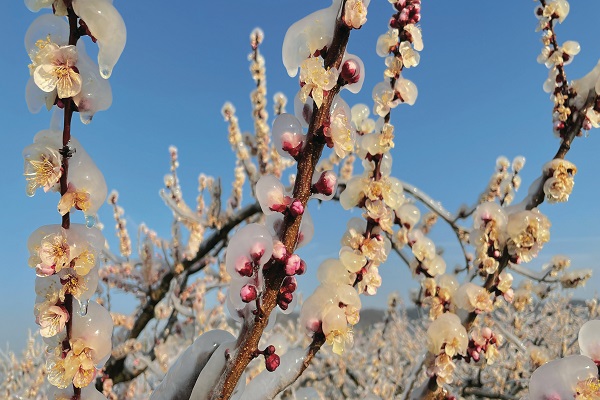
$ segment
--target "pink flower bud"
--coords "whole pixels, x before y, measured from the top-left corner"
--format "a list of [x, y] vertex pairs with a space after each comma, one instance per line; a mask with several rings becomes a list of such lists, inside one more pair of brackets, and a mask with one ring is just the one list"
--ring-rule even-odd
[[253, 265], [251, 261], [245, 257], [240, 257], [236, 262], [235, 267], [236, 271], [242, 276], [248, 277], [252, 276], [253, 272]]
[[507, 290], [503, 295], [504, 299], [511, 304], [514, 298], [514, 290], [511, 288]]
[[280, 293], [277, 298], [284, 302], [290, 304], [293, 299], [293, 294], [289, 292], [284, 292], [286, 293]]
[[268, 356], [272, 354], [275, 354], [275, 350], [276, 352], [275, 346], [271, 345], [270, 345], [266, 347], [263, 353], [266, 356]]
[[301, 261], [300, 257], [296, 254], [291, 254], [288, 258], [286, 262], [285, 269], [286, 275], [291, 276], [296, 274], [296, 272], [300, 267]]
[[295, 135], [288, 132], [284, 132], [281, 137], [282, 143], [282, 150], [286, 151], [291, 156], [295, 158], [298, 156], [302, 149], [304, 144], [303, 137], [299, 135]]
[[469, 354], [471, 357], [475, 362], [479, 361], [480, 357], [480, 353], [473, 349], [470, 349], [469, 352]]
[[304, 260], [300, 260], [300, 264], [296, 271], [297, 276], [298, 275], [301, 275], [305, 273], [306, 269], [306, 264]]
[[284, 244], [280, 241], [274, 241], [273, 246], [273, 251], [272, 256], [275, 260], [279, 261], [284, 262], [287, 256], [287, 250]]
[[284, 280], [282, 286], [280, 290], [282, 293], [285, 292], [293, 293], [296, 290], [297, 286], [297, 282], [295, 277], [291, 276], [288, 276], [284, 278]]
[[272, 372], [276, 370], [280, 364], [280, 357], [276, 354], [272, 354], [266, 357], [265, 358], [265, 363], [266, 369], [270, 372]]
[[257, 299], [257, 290], [255, 286], [250, 284], [246, 284], [241, 288], [240, 293], [241, 298], [243, 302], [248, 303]]
[[261, 243], [255, 243], [252, 247], [250, 251], [250, 255], [252, 259], [255, 263], [258, 263], [265, 252], [265, 248], [263, 244]]
[[319, 179], [313, 186], [313, 192], [315, 192], [326, 196], [330, 196], [334, 191], [336, 187], [337, 181], [336, 174], [332, 171], [324, 171], [321, 175]]
[[320, 320], [316, 319], [312, 319], [308, 321], [307, 320], [306, 329], [313, 332], [318, 332], [322, 330], [322, 324]]
[[342, 79], [348, 84], [352, 84], [358, 82], [360, 78], [360, 73], [361, 73], [359, 64], [353, 59], [349, 59], [343, 64], [341, 74]]
[[488, 340], [491, 339], [491, 338], [493, 334], [492, 330], [488, 327], [484, 327], [481, 332], [483, 337]]
[[295, 198], [290, 206], [290, 211], [293, 216], [296, 217], [303, 214], [304, 212], [304, 207], [300, 201], [301, 200], [296, 199]]

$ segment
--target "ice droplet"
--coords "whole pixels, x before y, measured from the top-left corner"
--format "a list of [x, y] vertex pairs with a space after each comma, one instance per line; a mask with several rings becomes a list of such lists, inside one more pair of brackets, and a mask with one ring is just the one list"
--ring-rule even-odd
[[80, 308], [78, 314], [83, 317], [87, 315], [87, 312], [89, 303], [89, 299], [81, 301], [79, 301], [79, 304]]
[[89, 228], [93, 228], [95, 225], [97, 221], [97, 218], [93, 215], [87, 215], [86, 217], [85, 215], [86, 227]]

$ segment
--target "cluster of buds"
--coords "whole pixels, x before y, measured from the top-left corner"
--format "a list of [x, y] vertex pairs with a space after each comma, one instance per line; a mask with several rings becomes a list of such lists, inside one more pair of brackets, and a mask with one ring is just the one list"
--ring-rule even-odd
[[263, 290], [263, 268], [269, 261], [273, 253], [273, 239], [270, 233], [262, 224], [249, 224], [240, 229], [231, 239], [225, 261], [227, 271], [231, 277], [228, 301], [228, 305], [232, 315], [235, 319], [248, 317], [248, 312], [258, 308], [256, 302]]
[[272, 345], [268, 345], [263, 351], [257, 350], [254, 355], [256, 357], [263, 355], [265, 362], [265, 366], [268, 372], [273, 372], [278, 368], [280, 364], [280, 357], [276, 353], [276, 348]]
[[487, 365], [493, 364], [498, 355], [498, 349], [502, 343], [502, 336], [494, 334], [494, 333], [488, 326], [480, 329], [478, 327], [471, 332], [471, 338], [467, 349], [467, 353], [464, 358], [468, 363], [472, 360], [477, 363], [484, 354]]
[[393, 28], [398, 29], [403, 29], [406, 25], [410, 24], [414, 24], [418, 23], [421, 19], [421, 0], [400, 0], [394, 1], [390, 0], [394, 7], [398, 12], [391, 17], [389, 25]]
[[512, 203], [516, 191], [520, 188], [521, 182], [521, 177], [519, 174], [525, 164], [525, 158], [521, 156], [515, 157], [511, 163], [506, 157], [502, 156], [496, 160], [496, 169], [491, 177], [487, 187], [480, 197], [480, 203], [493, 201], [498, 198], [501, 205], [508, 205]]

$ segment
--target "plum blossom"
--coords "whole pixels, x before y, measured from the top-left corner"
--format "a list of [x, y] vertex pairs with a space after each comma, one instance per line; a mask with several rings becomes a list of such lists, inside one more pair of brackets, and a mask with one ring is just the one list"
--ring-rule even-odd
[[367, 18], [366, 19], [367, 12], [367, 4], [364, 3], [363, 0], [348, 0], [345, 4], [343, 19], [347, 26], [354, 29], [360, 29], [362, 25], [366, 24]]
[[61, 156], [57, 150], [42, 143], [34, 143], [26, 148], [23, 153], [25, 161], [24, 172], [27, 182], [26, 192], [28, 196], [33, 196], [35, 192], [38, 188], [43, 188], [45, 192], [49, 191], [53, 186], [57, 184], [62, 174], [61, 163]]
[[67, 321], [69, 320], [69, 315], [65, 307], [57, 305], [52, 302], [44, 302], [42, 303], [36, 304], [35, 310], [37, 315], [36, 319], [41, 328], [40, 333], [42, 337], [51, 337], [56, 335], [64, 329]]
[[549, 229], [551, 224], [548, 219], [536, 209], [529, 211], [523, 211], [509, 215], [507, 227], [507, 232], [509, 237], [508, 244], [509, 253], [519, 261], [528, 262], [536, 256], [545, 243], [549, 241], [550, 237]]
[[394, 108], [399, 104], [400, 100], [396, 98], [394, 90], [390, 86], [389, 82], [384, 81], [377, 84], [374, 88], [372, 94], [374, 105], [373, 112], [379, 116], [383, 117], [389, 113], [390, 109]]
[[403, 40], [400, 44], [399, 50], [402, 57], [403, 65], [407, 68], [413, 67], [418, 65], [420, 61], [420, 55], [417, 51], [413, 49], [409, 42]]
[[90, 205], [90, 194], [85, 191], [79, 191], [70, 183], [69, 183], [67, 191], [61, 198], [58, 204], [58, 210], [61, 215], [64, 215], [69, 212], [72, 207], [76, 208], [77, 210], [81, 210], [85, 212], [89, 209]]
[[380, 36], [377, 41], [376, 50], [378, 55], [382, 57], [386, 57], [390, 52], [391, 49], [397, 46], [399, 38], [399, 29], [389, 29], [386, 33]]
[[63, 46], [50, 42], [45, 45], [37, 54], [34, 61], [33, 77], [36, 84], [42, 91], [50, 93], [57, 89], [57, 96], [62, 99], [76, 96], [81, 92], [82, 84], [82, 80], [80, 75], [76, 66], [78, 59], [77, 47], [71, 45]]
[[37, 272], [43, 276], [47, 276], [59, 271], [69, 266], [70, 260], [70, 247], [67, 241], [67, 238], [65, 230], [61, 228], [60, 234], [51, 234], [43, 238], [38, 253], [40, 262], [36, 267]]
[[368, 267], [366, 271], [362, 276], [362, 280], [358, 284], [358, 289], [359, 293], [365, 293], [369, 295], [375, 295], [382, 282], [381, 276], [379, 275], [378, 268], [373, 264]]
[[544, 172], [549, 175], [551, 175], [544, 183], [544, 192], [549, 203], [566, 202], [571, 194], [574, 184], [574, 176], [577, 172], [577, 169], [574, 164], [566, 160], [560, 159], [555, 159], [544, 165]]
[[311, 96], [318, 108], [320, 108], [323, 102], [325, 92], [331, 90], [336, 84], [338, 76], [338, 72], [336, 68], [325, 69], [323, 65], [323, 59], [319, 57], [310, 57], [301, 63], [300, 80], [303, 85], [300, 91], [299, 96], [300, 100], [305, 103], [309, 95]]

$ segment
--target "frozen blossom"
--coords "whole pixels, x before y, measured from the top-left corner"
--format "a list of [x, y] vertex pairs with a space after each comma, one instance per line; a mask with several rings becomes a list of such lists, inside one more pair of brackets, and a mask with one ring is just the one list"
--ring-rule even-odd
[[323, 59], [319, 57], [310, 57], [303, 61], [300, 67], [300, 75], [301, 89], [299, 95], [300, 101], [305, 102], [309, 96], [313, 99], [317, 107], [320, 108], [324, 100], [325, 92], [330, 90], [335, 86], [339, 74], [336, 68], [331, 68], [325, 69], [323, 65]]

